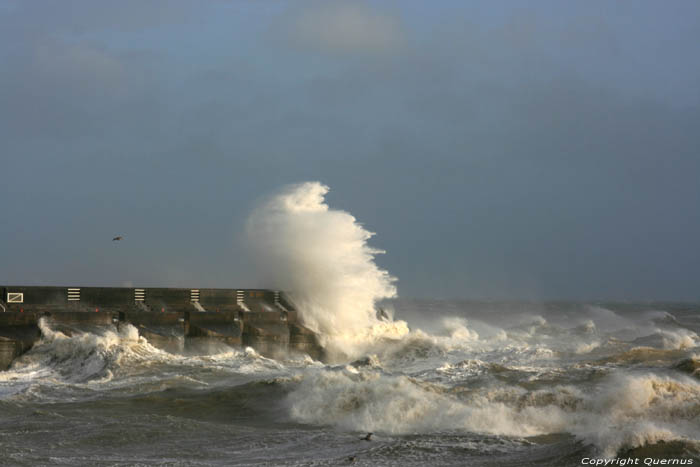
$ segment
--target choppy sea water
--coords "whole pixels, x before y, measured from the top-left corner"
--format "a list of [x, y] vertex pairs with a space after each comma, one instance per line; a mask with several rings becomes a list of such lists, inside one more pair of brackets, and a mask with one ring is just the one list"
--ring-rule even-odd
[[[582, 459], [621, 458], [660, 459], [700, 462], [700, 304], [668, 304], [482, 303], [453, 301], [397, 300], [386, 303], [397, 319], [406, 320], [411, 332], [400, 337], [376, 336], [367, 342], [363, 357], [325, 364], [299, 354], [280, 361], [264, 358], [251, 349], [233, 349], [213, 344], [206, 355], [173, 355], [153, 347], [132, 327], [66, 335], [43, 326], [43, 340], [0, 376], [0, 465], [57, 465], [114, 466], [131, 465], [383, 465], [566, 466], [581, 465]], [[370, 442], [360, 439], [373, 432]]]

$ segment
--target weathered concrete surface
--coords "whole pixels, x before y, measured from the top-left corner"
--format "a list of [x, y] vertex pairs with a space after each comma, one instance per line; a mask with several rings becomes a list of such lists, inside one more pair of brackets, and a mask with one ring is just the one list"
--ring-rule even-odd
[[242, 324], [239, 317], [239, 312], [235, 311], [228, 311], [226, 312], [188, 312], [185, 319], [186, 325], [186, 335], [189, 337], [206, 337], [219, 338], [232, 345], [241, 345], [242, 341]]
[[145, 303], [154, 311], [160, 312], [181, 311], [189, 310], [191, 306], [190, 297], [190, 289], [153, 288], [145, 289]]
[[291, 323], [289, 326], [290, 337], [288, 347], [291, 352], [304, 353], [316, 360], [325, 360], [325, 353], [322, 346], [320, 344], [316, 333], [300, 324], [296, 323]]
[[182, 352], [184, 348], [185, 333], [184, 332], [184, 312], [125, 312], [119, 316], [119, 326], [130, 324], [137, 328], [139, 335], [143, 336], [153, 346], [172, 353]]
[[[298, 311], [287, 311], [287, 316], [290, 335], [288, 345], [290, 352], [303, 353], [307, 354], [317, 360], [325, 360], [325, 354], [316, 333], [310, 329], [302, 325], [298, 316]], [[289, 306], [286, 302], [283, 306]]]
[[64, 287], [0, 286], [0, 360], [0, 370], [8, 368], [12, 361], [30, 348], [41, 336], [38, 323], [43, 316], [52, 328], [69, 335], [81, 332], [98, 332], [106, 327], [116, 328], [130, 324], [153, 345], [169, 352], [196, 351], [200, 349], [211, 349], [211, 343], [230, 346], [249, 346], [269, 357], [285, 357], [290, 351], [307, 353], [314, 358], [323, 358], [323, 351], [315, 334], [300, 323], [296, 311], [283, 293], [260, 289], [201, 289]]
[[234, 347], [240, 347], [242, 344], [242, 331], [243, 325], [239, 317], [239, 311], [228, 311], [224, 312], [188, 312], [185, 316], [185, 349], [189, 351], [205, 351], [212, 348], [212, 343], [218, 343]]
[[13, 360], [31, 348], [32, 345], [39, 339], [41, 334], [37, 325], [38, 317], [36, 313], [0, 313], [0, 370], [4, 370], [10, 367]]
[[243, 345], [252, 347], [266, 357], [276, 358], [287, 353], [289, 342], [289, 337], [290, 333], [286, 313], [270, 311], [272, 312], [245, 312], [241, 313], [242, 320], [244, 324], [243, 330], [242, 341]]

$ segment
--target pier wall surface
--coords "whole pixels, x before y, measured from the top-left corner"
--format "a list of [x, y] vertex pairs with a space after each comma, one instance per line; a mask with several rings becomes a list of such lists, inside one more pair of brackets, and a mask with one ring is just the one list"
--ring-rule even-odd
[[211, 349], [212, 344], [224, 344], [230, 346], [250, 346], [265, 356], [278, 357], [294, 352], [305, 353], [316, 359], [323, 359], [323, 350], [316, 335], [301, 323], [293, 304], [283, 292], [260, 289], [216, 289], [85, 287], [18, 286], [0, 286], [0, 370], [7, 369], [16, 358], [30, 349], [41, 337], [38, 320], [44, 318], [51, 327], [69, 335], [78, 332], [94, 332], [106, 327], [117, 329], [128, 324], [134, 326], [152, 345], [171, 352], [194, 352]]

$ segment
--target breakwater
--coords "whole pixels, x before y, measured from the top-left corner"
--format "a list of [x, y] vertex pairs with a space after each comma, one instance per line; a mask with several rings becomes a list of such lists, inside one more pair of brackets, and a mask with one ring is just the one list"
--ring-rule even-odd
[[38, 324], [43, 317], [53, 327], [67, 334], [88, 331], [107, 326], [119, 327], [128, 324], [133, 325], [152, 345], [171, 352], [201, 351], [213, 342], [220, 342], [230, 346], [249, 346], [265, 356], [278, 357], [291, 352], [305, 353], [317, 359], [323, 358], [323, 351], [315, 334], [301, 323], [294, 305], [283, 292], [263, 289], [149, 288], [20, 286], [0, 286], [0, 370], [8, 369], [13, 360], [31, 348], [42, 337]]

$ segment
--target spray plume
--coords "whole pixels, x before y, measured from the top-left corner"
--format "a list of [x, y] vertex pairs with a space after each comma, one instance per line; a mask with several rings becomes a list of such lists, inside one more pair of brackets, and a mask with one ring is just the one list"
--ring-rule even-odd
[[287, 187], [267, 200], [251, 214], [247, 224], [247, 235], [262, 281], [276, 288], [289, 291], [300, 312], [304, 324], [320, 334], [325, 346], [349, 356], [356, 355], [364, 345], [379, 338], [399, 337], [409, 330], [404, 322], [387, 322], [376, 319], [375, 304], [379, 300], [396, 296], [395, 278], [375, 264], [374, 257], [384, 252], [371, 247], [366, 243], [374, 234], [366, 230], [347, 212], [328, 208], [324, 198], [330, 188], [318, 182], [307, 182]]

